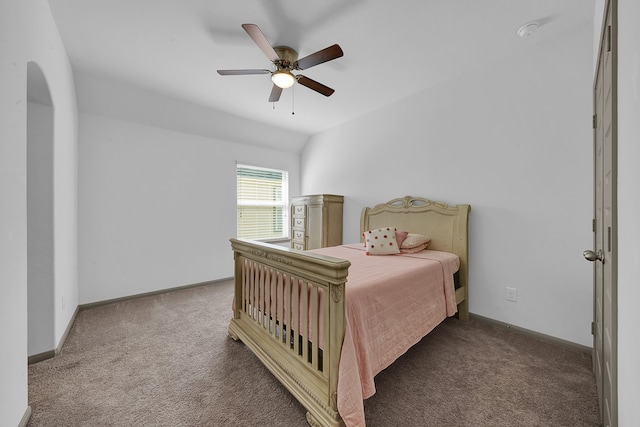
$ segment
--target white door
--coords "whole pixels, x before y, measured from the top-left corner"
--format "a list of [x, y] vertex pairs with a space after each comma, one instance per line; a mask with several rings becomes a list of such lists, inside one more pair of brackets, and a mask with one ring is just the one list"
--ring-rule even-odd
[[617, 137], [616, 106], [617, 102], [616, 69], [617, 58], [615, 49], [617, 1], [611, 0], [607, 2], [594, 88], [594, 250], [585, 251], [584, 255], [587, 260], [594, 262], [594, 315], [593, 332], [594, 336], [593, 365], [598, 391], [601, 416], [604, 426], [617, 427], [617, 253], [616, 188]]

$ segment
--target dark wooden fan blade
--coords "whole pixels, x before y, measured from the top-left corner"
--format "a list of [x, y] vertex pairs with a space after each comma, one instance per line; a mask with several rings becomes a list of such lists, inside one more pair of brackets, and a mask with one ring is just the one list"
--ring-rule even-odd
[[343, 56], [343, 52], [339, 45], [335, 44], [331, 46], [298, 60], [295, 68], [302, 70], [307, 69], [316, 65], [338, 58]]
[[277, 54], [269, 42], [256, 24], [242, 24], [242, 28], [244, 29], [257, 45], [265, 54], [270, 61], [274, 62], [281, 60]]
[[333, 94], [335, 90], [307, 77], [299, 75], [297, 81], [302, 85], [307, 87], [327, 97]]
[[278, 102], [280, 98], [283, 89], [278, 86], [274, 84], [268, 101], [271, 102]]
[[240, 69], [236, 70], [217, 70], [218, 74], [223, 75], [248, 75], [263, 74], [267, 74], [271, 73], [271, 71], [264, 69]]

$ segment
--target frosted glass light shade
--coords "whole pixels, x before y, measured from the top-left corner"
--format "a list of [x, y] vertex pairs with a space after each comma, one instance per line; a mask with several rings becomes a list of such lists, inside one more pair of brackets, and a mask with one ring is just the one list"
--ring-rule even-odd
[[282, 70], [276, 72], [272, 74], [272, 80], [275, 85], [281, 88], [285, 89], [291, 87], [295, 81], [295, 77], [291, 73], [287, 71]]

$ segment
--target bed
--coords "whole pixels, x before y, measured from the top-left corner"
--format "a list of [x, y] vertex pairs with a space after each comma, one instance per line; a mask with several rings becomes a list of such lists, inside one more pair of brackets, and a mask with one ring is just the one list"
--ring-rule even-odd
[[[229, 327], [229, 336], [242, 341], [307, 410], [307, 422], [313, 426], [342, 426], [364, 425], [364, 400], [376, 392], [372, 378], [446, 318], [455, 314], [461, 321], [468, 320], [468, 223], [469, 205], [452, 206], [418, 197], [406, 196], [362, 210], [360, 224], [361, 233], [387, 227], [431, 237], [427, 250], [419, 253], [388, 256], [367, 255], [362, 243], [309, 251], [299, 251], [256, 241], [230, 239], [235, 257], [233, 315]], [[402, 263], [401, 284], [387, 286], [383, 266], [375, 269], [381, 263]], [[371, 297], [375, 307], [361, 301], [362, 295]], [[382, 312], [391, 312], [395, 319], [382, 318]], [[359, 332], [371, 327], [372, 333]], [[428, 276], [433, 283], [423, 284]], [[384, 292], [397, 292], [396, 296]], [[406, 305], [407, 313], [401, 313]]]

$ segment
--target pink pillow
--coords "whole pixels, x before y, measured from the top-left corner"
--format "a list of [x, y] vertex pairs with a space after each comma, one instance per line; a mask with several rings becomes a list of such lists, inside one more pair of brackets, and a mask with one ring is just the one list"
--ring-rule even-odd
[[411, 254], [415, 253], [420, 252], [426, 249], [428, 244], [426, 243], [423, 244], [413, 248], [402, 248], [400, 249], [401, 253], [407, 254]]
[[399, 247], [402, 247], [402, 244], [407, 237], [408, 236], [408, 232], [404, 231], [400, 231], [396, 230], [395, 234], [397, 243]]
[[400, 249], [409, 249], [417, 247], [421, 245], [426, 244], [432, 239], [424, 235], [413, 233], [408, 233], [407, 238], [403, 242]]
[[367, 231], [363, 233], [367, 255], [388, 255], [401, 253], [396, 240], [395, 231], [395, 227], [386, 227]]

